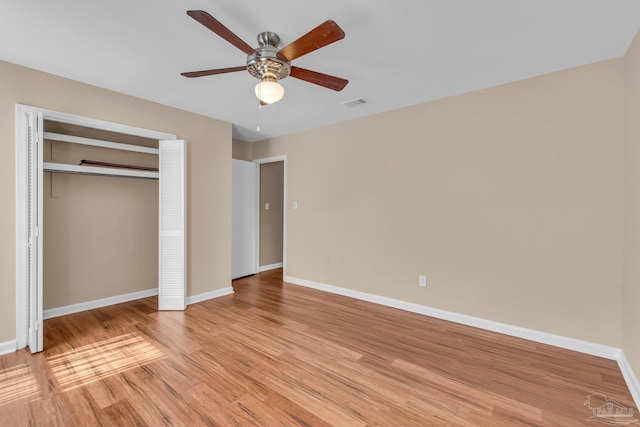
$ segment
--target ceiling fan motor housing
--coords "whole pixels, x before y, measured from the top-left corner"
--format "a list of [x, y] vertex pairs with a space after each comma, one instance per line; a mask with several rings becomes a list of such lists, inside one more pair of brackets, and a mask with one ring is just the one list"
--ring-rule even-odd
[[256, 48], [254, 53], [247, 56], [247, 71], [254, 77], [261, 80], [265, 77], [271, 77], [279, 80], [289, 76], [291, 69], [290, 62], [286, 60], [283, 56], [278, 54], [278, 46], [280, 42], [279, 36], [272, 32], [263, 32], [258, 35], [257, 39], [260, 47]]

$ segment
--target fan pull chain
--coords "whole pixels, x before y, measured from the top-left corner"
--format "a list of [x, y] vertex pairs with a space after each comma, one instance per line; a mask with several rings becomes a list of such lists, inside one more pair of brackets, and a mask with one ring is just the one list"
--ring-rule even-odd
[[256, 131], [259, 132], [260, 132], [260, 111], [262, 108], [262, 106], [259, 100], [258, 102], [258, 107], [257, 122], [257, 126]]
[[260, 111], [262, 107], [261, 96], [261, 86], [259, 86], [258, 89], [258, 105], [257, 122], [257, 126], [256, 131], [259, 132], [260, 132]]

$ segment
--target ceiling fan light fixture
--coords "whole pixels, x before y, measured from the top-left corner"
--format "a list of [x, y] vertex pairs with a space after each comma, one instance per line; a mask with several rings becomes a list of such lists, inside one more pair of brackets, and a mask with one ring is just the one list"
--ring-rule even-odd
[[275, 77], [267, 75], [262, 78], [261, 82], [256, 85], [255, 90], [256, 97], [264, 104], [272, 104], [279, 101], [283, 98], [284, 94], [284, 90], [283, 86], [278, 83]]

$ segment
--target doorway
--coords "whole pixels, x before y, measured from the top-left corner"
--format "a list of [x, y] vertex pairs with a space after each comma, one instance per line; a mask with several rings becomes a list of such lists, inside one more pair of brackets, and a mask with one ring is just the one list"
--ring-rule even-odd
[[274, 162], [261, 164], [259, 172], [260, 176], [259, 180], [260, 184], [259, 193], [259, 228], [260, 232], [259, 237], [259, 272], [283, 267], [283, 261], [284, 194], [284, 161]]
[[265, 271], [277, 268], [283, 268], [283, 275], [286, 275], [286, 225], [287, 197], [286, 184], [287, 156], [283, 155], [253, 160], [259, 165], [258, 182], [258, 213], [259, 231], [258, 235], [259, 261], [259, 272]]

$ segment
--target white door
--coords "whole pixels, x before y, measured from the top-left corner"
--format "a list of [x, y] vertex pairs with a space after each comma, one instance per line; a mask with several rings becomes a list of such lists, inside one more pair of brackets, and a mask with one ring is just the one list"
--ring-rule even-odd
[[257, 205], [258, 201], [257, 180], [258, 165], [251, 162], [232, 159], [232, 279], [258, 273], [258, 248], [257, 244], [258, 234], [258, 226]]
[[43, 114], [38, 112], [29, 112], [27, 133], [28, 167], [27, 186], [28, 190], [28, 234], [27, 238], [28, 290], [29, 313], [28, 326], [28, 343], [31, 353], [43, 351], [43, 290], [42, 257], [43, 246], [42, 241], [43, 207], [43, 146], [42, 142], [43, 122]]
[[186, 145], [184, 140], [160, 140], [159, 145], [159, 281], [158, 292], [159, 310], [184, 310], [186, 306]]

